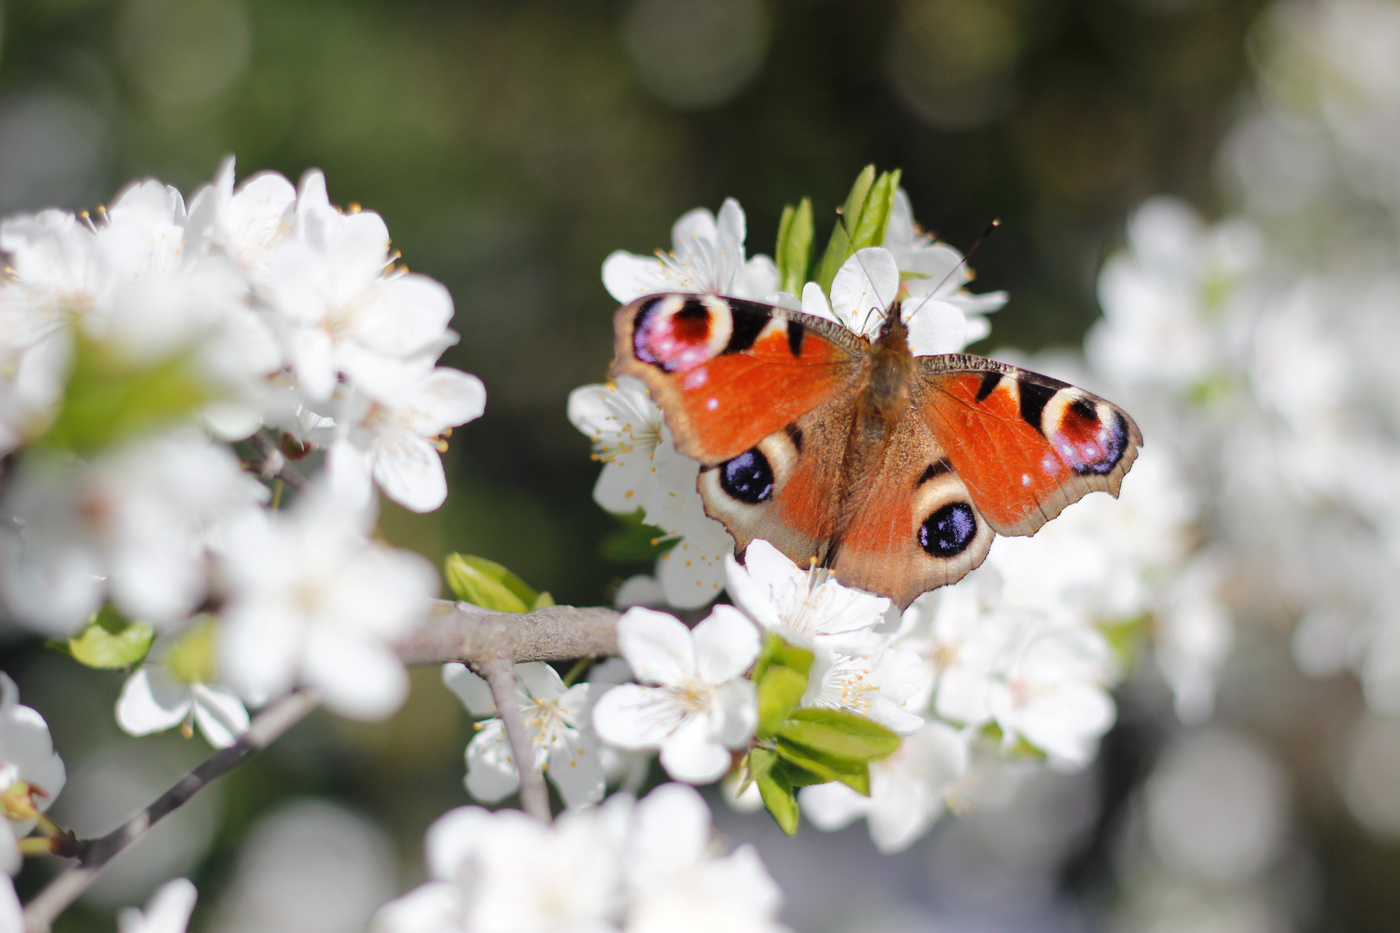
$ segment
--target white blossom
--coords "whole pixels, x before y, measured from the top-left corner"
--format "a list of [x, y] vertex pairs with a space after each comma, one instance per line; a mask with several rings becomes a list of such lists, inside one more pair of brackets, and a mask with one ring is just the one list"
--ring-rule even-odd
[[[592, 682], [567, 687], [552, 666], [538, 661], [515, 665], [517, 697], [534, 758], [528, 766], [541, 771], [554, 783], [568, 809], [579, 809], [599, 802], [605, 793], [604, 763], [590, 724]], [[519, 771], [501, 719], [489, 718], [477, 723], [478, 731], [466, 748], [467, 775], [464, 782], [471, 795], [484, 803], [494, 803], [519, 790]], [[444, 683], [455, 692], [474, 716], [487, 718], [496, 711], [488, 685], [464, 665], [453, 663], [443, 666]]]
[[378, 214], [366, 211], [341, 214], [326, 198], [324, 178], [316, 171], [303, 178], [296, 208], [293, 235], [284, 238], [267, 261], [267, 278], [262, 292], [273, 308], [299, 387], [312, 404], [328, 401], [341, 373], [372, 391], [391, 378], [396, 367], [411, 359], [435, 358], [456, 339], [447, 329], [453, 313], [451, 297], [443, 286], [422, 275], [386, 271], [390, 262], [388, 229]]
[[707, 808], [695, 790], [679, 785], [663, 785], [637, 804], [626, 794], [615, 795], [598, 809], [564, 814], [550, 826], [511, 809], [493, 813], [472, 806], [451, 811], [431, 826], [424, 841], [430, 881], [380, 909], [369, 928], [376, 933], [548, 933], [579, 930], [584, 933], [736, 930], [745, 933], [783, 933], [775, 918], [782, 898], [755, 852], [746, 845], [725, 856], [716, 852]]
[[746, 218], [738, 202], [731, 198], [725, 200], [717, 217], [706, 209], [698, 208], [682, 216], [672, 228], [672, 252], [648, 257], [617, 251], [606, 258], [602, 271], [604, 285], [615, 300], [625, 304], [644, 295], [660, 292], [706, 293], [759, 300], [778, 290], [777, 266], [766, 256], [745, 257]]
[[755, 539], [746, 549], [743, 564], [731, 556], [726, 561], [727, 588], [736, 605], [765, 629], [803, 647], [820, 644], [843, 653], [854, 653], [876, 647], [883, 636], [874, 630], [884, 622], [892, 606], [889, 599], [839, 584], [828, 569], [801, 568], [765, 540]]
[[337, 422], [310, 433], [314, 440], [323, 437], [330, 442], [330, 470], [337, 487], [350, 499], [368, 500], [374, 482], [393, 500], [415, 512], [433, 511], [444, 503], [448, 489], [441, 459], [451, 429], [482, 416], [487, 393], [479, 378], [452, 368], [427, 366], [405, 366], [400, 380], [383, 380], [376, 395], [354, 386], [347, 390]]
[[125, 908], [117, 913], [117, 933], [184, 933], [197, 898], [197, 889], [187, 878], [177, 878], [163, 884], [150, 898], [144, 911], [133, 908]]
[[646, 521], [676, 538], [673, 546], [657, 562], [657, 578], [670, 605], [693, 609], [708, 604], [718, 595], [724, 580], [724, 560], [733, 550], [732, 540], [722, 524], [707, 516], [697, 489], [699, 463], [677, 453], [660, 411], [640, 381], [624, 376], [613, 384], [583, 386], [571, 392], [567, 409], [571, 423], [593, 441], [595, 458], [605, 463], [594, 488], [594, 499], [602, 508], [621, 515], [643, 510]]
[[759, 655], [760, 645], [757, 627], [733, 607], [719, 606], [691, 631], [672, 616], [639, 607], [630, 608], [618, 623], [619, 651], [643, 684], [625, 684], [611, 688], [599, 699], [593, 713], [595, 730], [604, 741], [625, 749], [660, 748], [661, 763], [672, 777], [692, 783], [708, 783], [720, 779], [732, 764], [729, 749], [739, 748], [751, 737], [756, 724], [755, 686], [743, 676]]
[[[18, 688], [8, 674], [0, 672], [0, 793], [7, 799], [0, 799], [0, 873], [11, 875], [19, 869], [20, 857], [15, 841], [29, 833], [35, 826], [33, 811], [45, 812], [67, 783], [64, 763], [54, 751], [48, 725], [36, 710], [19, 704]], [[28, 785], [28, 792], [20, 795], [22, 799], [9, 801], [10, 794], [20, 793], [16, 787], [22, 784]]]
[[186, 618], [207, 593], [207, 546], [229, 519], [254, 510], [263, 487], [242, 471], [230, 451], [189, 428], [139, 438], [101, 454], [88, 463], [58, 453], [27, 457], [8, 488], [3, 507], [15, 530], [0, 537], [0, 577], [5, 600], [17, 619], [60, 637], [88, 619], [107, 597], [127, 616], [162, 627]]
[[201, 618], [181, 633], [166, 632], [156, 639], [144, 664], [129, 676], [116, 703], [117, 724], [129, 734], [141, 736], [182, 726], [187, 735], [196, 724], [210, 745], [221, 748], [232, 746], [249, 725], [249, 715], [237, 693], [213, 680], [215, 621]]
[[385, 718], [399, 706], [407, 693], [407, 675], [391, 644], [422, 619], [439, 585], [433, 567], [419, 555], [378, 545], [366, 537], [370, 513], [344, 503], [322, 486], [305, 492], [290, 513], [249, 515], [230, 529], [220, 559], [229, 590], [222, 616], [219, 670], [246, 699], [259, 704], [301, 683], [318, 691], [330, 709], [347, 716], [369, 719]]
[[668, 784], [657, 788], [636, 805], [634, 827], [629, 846], [627, 880], [632, 902], [624, 928], [629, 933], [705, 933], [716, 930], [762, 933], [782, 931], [775, 919], [783, 898], [752, 846], [742, 846], [724, 857], [712, 856], [710, 813], [698, 793], [686, 785]]
[[800, 793], [801, 810], [816, 827], [825, 831], [840, 829], [862, 816], [867, 820], [872, 839], [882, 854], [903, 851], [922, 835], [946, 812], [950, 797], [969, 770], [969, 743], [967, 735], [940, 722], [928, 721], [914, 734], [905, 736], [894, 754], [870, 765], [870, 797], [865, 797], [838, 781], [805, 788]]

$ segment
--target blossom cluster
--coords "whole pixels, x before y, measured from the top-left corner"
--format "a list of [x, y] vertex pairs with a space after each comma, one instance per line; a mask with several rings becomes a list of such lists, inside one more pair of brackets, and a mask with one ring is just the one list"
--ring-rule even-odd
[[432, 824], [424, 842], [430, 881], [382, 908], [369, 928], [376, 933], [447, 933], [470, 930], [485, 931], [624, 930], [628, 932], [730, 930], [759, 932], [784, 930], [775, 920], [782, 896], [753, 849], [745, 845], [726, 855], [716, 855], [708, 809], [698, 793], [684, 785], [666, 784], [637, 802], [628, 794], [615, 794], [602, 807], [564, 814], [549, 826], [514, 810], [488, 811], [470, 806], [451, 811]]
[[375, 212], [332, 206], [320, 171], [308, 171], [298, 187], [276, 173], [259, 173], [235, 188], [232, 158], [187, 202], [178, 190], [154, 180], [135, 183], [94, 214], [50, 210], [0, 221], [0, 246], [7, 263], [0, 289], [0, 454], [16, 458], [0, 503], [0, 597], [10, 619], [68, 643], [75, 658], [96, 668], [141, 665], [127, 683], [117, 707], [118, 723], [133, 735], [195, 725], [216, 745], [231, 745], [248, 724], [247, 704], [260, 705], [300, 684], [316, 688], [331, 708], [350, 717], [380, 718], [399, 707], [408, 679], [390, 644], [421, 618], [438, 585], [435, 570], [423, 559], [372, 540], [377, 489], [411, 510], [435, 510], [447, 495], [441, 455], [451, 428], [481, 416], [486, 392], [477, 378], [436, 363], [457, 338], [448, 328], [454, 308], [445, 287], [398, 265], [384, 222]]

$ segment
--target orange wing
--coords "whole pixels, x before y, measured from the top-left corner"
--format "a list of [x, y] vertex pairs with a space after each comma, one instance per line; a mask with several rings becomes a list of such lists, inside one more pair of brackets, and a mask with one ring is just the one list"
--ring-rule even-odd
[[1083, 390], [1054, 379], [969, 354], [918, 358], [923, 378], [916, 404], [953, 469], [961, 478], [978, 510], [998, 534], [1027, 536], [1089, 492], [1101, 490], [1117, 496], [1123, 477], [1135, 461], [1142, 439], [1139, 429], [1122, 409]]
[[832, 322], [759, 303], [706, 295], [673, 294], [643, 297], [620, 309], [615, 316], [616, 359], [611, 374], [634, 376], [643, 381], [663, 411], [679, 452], [709, 466], [730, 460], [824, 404], [859, 377], [863, 341]]

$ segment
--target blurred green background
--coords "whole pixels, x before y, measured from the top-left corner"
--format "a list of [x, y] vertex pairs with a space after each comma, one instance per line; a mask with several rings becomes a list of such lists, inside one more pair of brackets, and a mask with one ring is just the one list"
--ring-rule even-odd
[[[1147, 195], [1172, 192], [1212, 210], [1212, 156], [1249, 81], [1246, 34], [1262, 4], [1249, 0], [924, 0], [846, 3], [817, 0], [693, 0], [433, 2], [426, 0], [0, 0], [0, 212], [96, 206], [134, 177], [155, 176], [192, 194], [227, 152], [237, 154], [240, 177], [269, 168], [295, 179], [311, 166], [325, 170], [333, 201], [380, 211], [409, 267], [443, 281], [454, 295], [460, 341], [443, 362], [481, 376], [490, 392], [486, 415], [452, 436], [449, 504], [430, 517], [386, 510], [386, 534], [435, 558], [452, 549], [491, 556], [564, 603], [597, 604], [621, 578], [648, 567], [604, 561], [599, 542], [617, 525], [589, 497], [597, 468], [564, 414], [570, 388], [603, 379], [610, 358], [612, 302], [598, 278], [603, 257], [618, 247], [641, 253], [669, 245], [671, 223], [686, 210], [736, 196], [749, 214], [748, 252], [771, 252], [782, 205], [813, 197], [821, 236], [861, 166], [900, 167], [919, 221], [963, 249], [997, 216], [1004, 226], [977, 254], [978, 290], [1007, 289], [1011, 296], [983, 349], [1077, 344], [1097, 314], [1093, 288], [1101, 256], [1120, 241], [1125, 215]], [[207, 797], [204, 836], [181, 865], [200, 864], [201, 916], [210, 918], [251, 822], [291, 793], [330, 794], [373, 816], [410, 883], [424, 826], [446, 808], [463, 803], [461, 754], [471, 727], [432, 671], [419, 671], [411, 704], [390, 724], [369, 727], [317, 717]], [[198, 740], [120, 738], [109, 714], [122, 678], [86, 671], [28, 641], [3, 649], [26, 702], [44, 712], [73, 774], [155, 773], [132, 791], [129, 813], [206, 752]], [[64, 929], [111, 929], [109, 905], [145, 897], [138, 883], [66, 918]], [[22, 895], [42, 881], [40, 868], [21, 876]], [[107, 748], [115, 758], [84, 762], [87, 747]]]

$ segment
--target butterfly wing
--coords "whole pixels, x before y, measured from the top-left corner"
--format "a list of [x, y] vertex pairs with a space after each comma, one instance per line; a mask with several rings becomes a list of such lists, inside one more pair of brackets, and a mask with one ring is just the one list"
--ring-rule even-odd
[[968, 488], [950, 464], [940, 444], [925, 421], [913, 412], [900, 420], [886, 445], [862, 467], [858, 467], [835, 541], [825, 559], [840, 582], [887, 596], [903, 609], [923, 592], [955, 582], [984, 561], [994, 537], [992, 526], [981, 517]]
[[611, 373], [641, 378], [663, 411], [678, 451], [707, 466], [729, 461], [823, 405], [858, 378], [864, 342], [835, 323], [761, 303], [703, 295], [672, 294], [643, 297], [620, 309], [615, 316], [616, 361]]
[[1122, 409], [1086, 391], [1054, 379], [978, 356], [958, 354], [917, 358], [923, 381], [915, 403], [953, 470], [960, 476], [979, 512], [999, 535], [1031, 535], [1071, 503], [1098, 489], [1116, 496], [1143, 440], [1138, 427]]
[[745, 452], [720, 464], [702, 466], [697, 484], [708, 515], [722, 523], [734, 538], [740, 555], [754, 538], [763, 538], [801, 566], [814, 559], [824, 563], [839, 526], [839, 492], [844, 482], [842, 460], [855, 411], [855, 394], [844, 393], [764, 438]]

